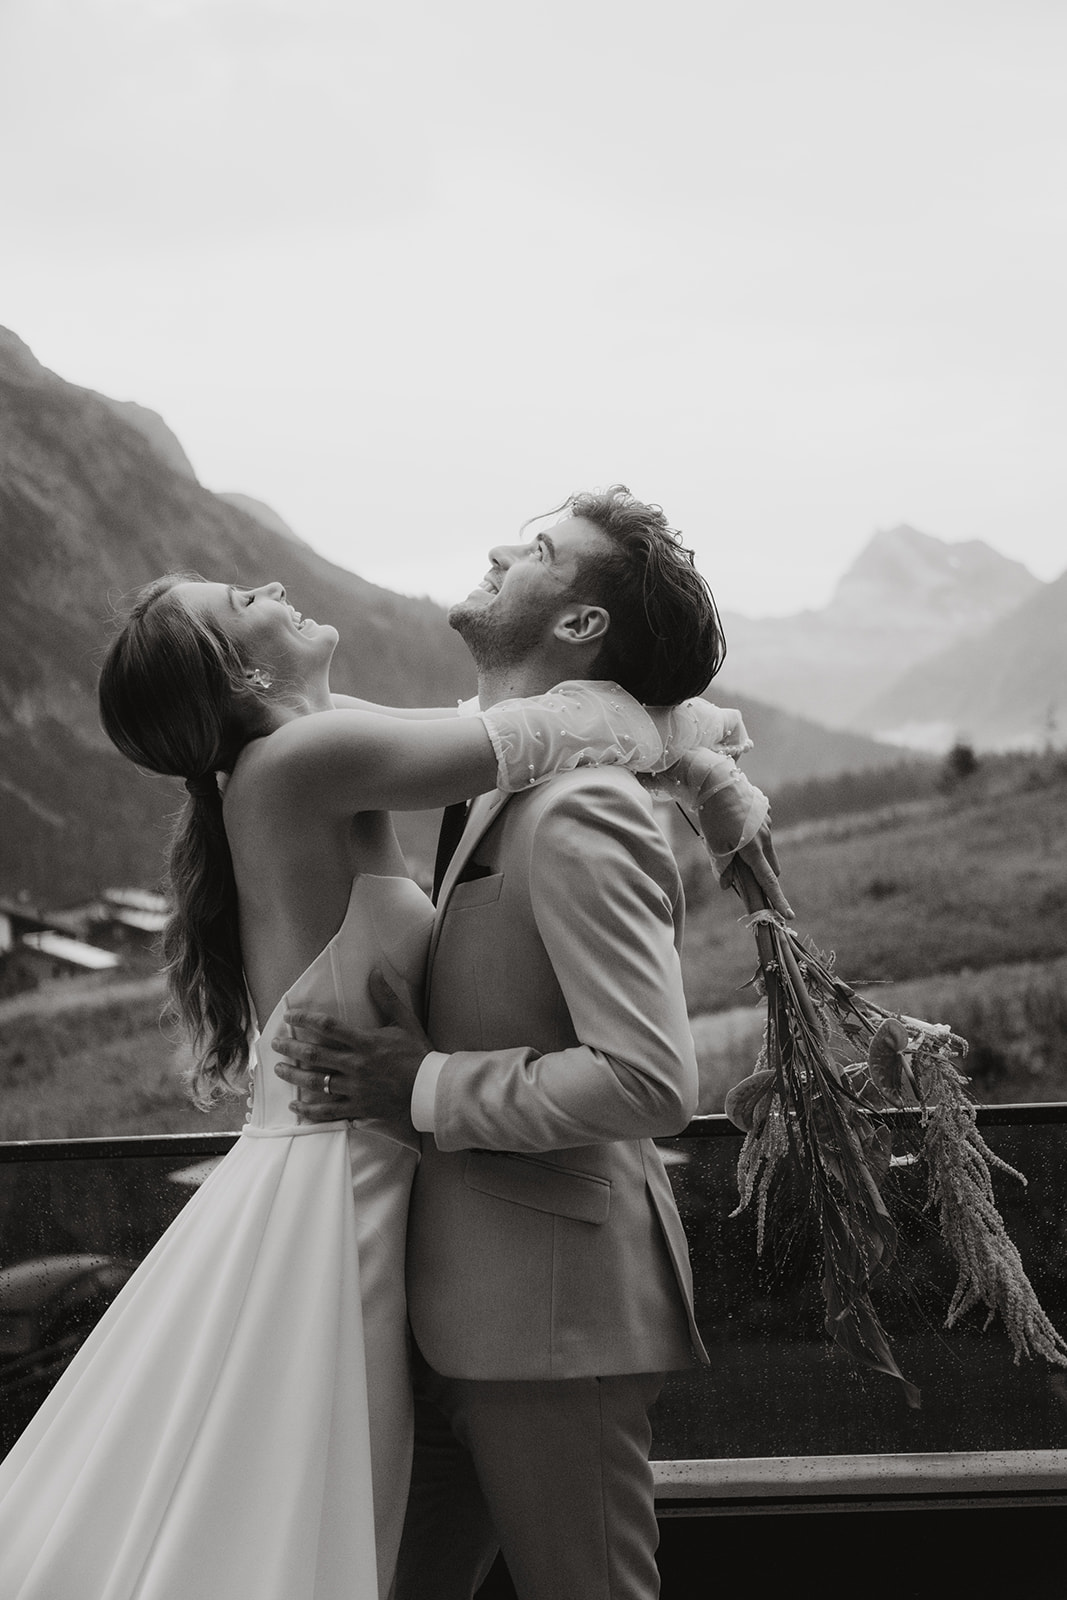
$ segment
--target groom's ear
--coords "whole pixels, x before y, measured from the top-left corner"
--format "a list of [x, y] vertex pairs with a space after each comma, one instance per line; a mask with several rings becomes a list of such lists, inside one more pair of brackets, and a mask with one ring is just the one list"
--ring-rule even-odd
[[595, 643], [602, 640], [607, 633], [610, 623], [609, 613], [603, 607], [583, 604], [574, 604], [566, 608], [559, 616], [553, 628], [553, 637], [568, 645], [581, 645]]

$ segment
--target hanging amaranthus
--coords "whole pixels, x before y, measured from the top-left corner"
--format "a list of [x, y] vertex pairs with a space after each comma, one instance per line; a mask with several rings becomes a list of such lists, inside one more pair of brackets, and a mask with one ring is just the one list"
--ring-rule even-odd
[[[960, 1066], [968, 1045], [947, 1027], [889, 1013], [856, 992], [766, 904], [747, 866], [737, 861], [733, 878], [750, 911], [767, 1003], [764, 1043], [754, 1073], [728, 1094], [725, 1112], [746, 1134], [738, 1165], [739, 1213], [755, 1203], [759, 1251], [778, 1195], [806, 1194], [822, 1245], [822, 1285], [828, 1334], [852, 1357], [899, 1380], [909, 1405], [919, 1405], [919, 1393], [898, 1368], [872, 1300], [872, 1290], [894, 1262], [897, 1235], [883, 1193], [893, 1159], [893, 1111], [916, 1110], [921, 1134], [917, 1150], [905, 1158], [925, 1165], [928, 1202], [958, 1269], [958, 1281], [945, 1321], [949, 1327], [980, 1302], [988, 1308], [986, 1326], [999, 1314], [1011, 1340], [1016, 1363], [1025, 1352], [1067, 1367], [1067, 1345], [1044, 1314], [995, 1204], [991, 1173], [995, 1168], [1024, 1184], [1026, 1179], [991, 1152], [976, 1128], [976, 1109]], [[774, 1184], [786, 1164], [800, 1183]]]

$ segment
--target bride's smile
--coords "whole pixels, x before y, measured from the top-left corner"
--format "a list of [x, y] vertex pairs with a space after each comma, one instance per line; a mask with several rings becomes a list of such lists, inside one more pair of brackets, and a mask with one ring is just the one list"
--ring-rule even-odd
[[176, 584], [174, 592], [186, 608], [209, 619], [239, 647], [244, 658], [270, 678], [294, 687], [319, 677], [329, 665], [338, 640], [337, 629], [305, 616], [288, 600], [284, 586], [277, 581], [253, 588], [218, 582], [189, 581]]

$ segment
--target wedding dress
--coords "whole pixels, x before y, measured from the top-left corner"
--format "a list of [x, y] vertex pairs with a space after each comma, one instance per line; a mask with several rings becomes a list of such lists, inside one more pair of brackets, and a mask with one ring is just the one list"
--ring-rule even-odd
[[0, 1600], [385, 1600], [392, 1582], [406, 1501], [412, 1447], [404, 1288], [404, 1240], [408, 1195], [418, 1153], [369, 1126], [299, 1124], [287, 1106], [295, 1091], [274, 1073], [269, 1041], [287, 1006], [316, 1007], [360, 1027], [377, 1025], [366, 981], [379, 964], [397, 990], [418, 1005], [433, 914], [427, 897], [407, 878], [362, 875], [355, 880], [344, 920], [336, 935], [280, 1001], [254, 1048], [252, 1111], [237, 1145], [213, 1170], [104, 1315], [0, 1468]]

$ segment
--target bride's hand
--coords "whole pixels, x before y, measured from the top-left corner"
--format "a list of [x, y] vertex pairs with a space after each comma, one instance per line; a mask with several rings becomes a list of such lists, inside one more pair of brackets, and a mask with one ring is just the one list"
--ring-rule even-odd
[[[749, 867], [770, 908], [789, 920], [794, 919], [794, 913], [786, 898], [779, 882], [780, 868], [769, 825], [766, 821], [752, 840], [737, 851], [735, 860], [739, 859]], [[732, 863], [727, 868], [720, 881], [724, 890], [734, 887], [734, 868]]]
[[687, 752], [662, 774], [642, 780], [652, 793], [674, 799], [682, 806], [697, 813], [702, 835], [723, 889], [734, 885], [734, 863], [740, 859], [750, 868], [769, 906], [785, 918], [792, 919], [794, 914], [779, 883], [780, 868], [770, 831], [769, 804], [763, 793], [752, 785], [733, 759], [719, 751], [700, 748]]

